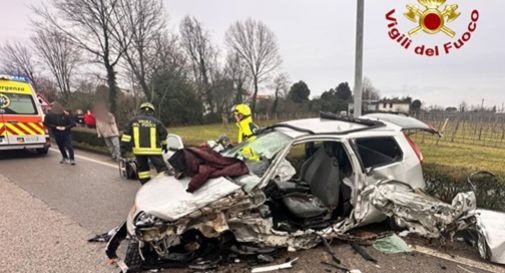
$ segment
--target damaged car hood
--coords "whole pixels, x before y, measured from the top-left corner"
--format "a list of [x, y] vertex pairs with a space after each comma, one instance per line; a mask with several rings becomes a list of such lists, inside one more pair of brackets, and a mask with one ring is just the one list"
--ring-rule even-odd
[[242, 190], [240, 186], [223, 177], [208, 180], [208, 182], [198, 190], [193, 193], [186, 192], [190, 178], [185, 178], [178, 180], [172, 176], [160, 176], [151, 180], [137, 192], [135, 204], [137, 212], [144, 212], [164, 220], [170, 221], [174, 221], [195, 211], [238, 190]]

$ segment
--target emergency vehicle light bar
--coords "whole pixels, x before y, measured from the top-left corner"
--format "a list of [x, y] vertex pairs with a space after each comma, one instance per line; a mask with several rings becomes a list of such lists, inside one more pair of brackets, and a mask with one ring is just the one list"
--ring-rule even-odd
[[6, 75], [0, 74], [0, 79], [3, 80], [8, 80], [13, 81], [24, 82], [28, 83], [29, 81], [29, 79], [27, 77], [18, 75]]

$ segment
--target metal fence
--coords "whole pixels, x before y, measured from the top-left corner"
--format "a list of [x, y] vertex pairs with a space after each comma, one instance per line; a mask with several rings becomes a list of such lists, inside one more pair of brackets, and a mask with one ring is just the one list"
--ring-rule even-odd
[[[415, 137], [417, 141], [428, 144], [453, 143], [493, 147], [505, 148], [505, 113], [479, 112], [423, 112], [415, 117], [425, 122], [438, 130], [443, 134], [442, 138], [425, 134], [421, 134]], [[319, 117], [319, 113], [301, 112], [293, 113], [259, 114], [254, 118], [258, 121], [279, 121], [306, 118]]]
[[464, 113], [458, 112], [432, 112], [428, 113], [420, 113], [417, 118], [429, 124], [443, 134], [442, 138], [428, 136], [425, 134], [419, 137], [421, 142], [430, 144], [447, 143], [454, 143], [492, 147], [505, 148], [505, 114], [488, 112], [468, 112]]

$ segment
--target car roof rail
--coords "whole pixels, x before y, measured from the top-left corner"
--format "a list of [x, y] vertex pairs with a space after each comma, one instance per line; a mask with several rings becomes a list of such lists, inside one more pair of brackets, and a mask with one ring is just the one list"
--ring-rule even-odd
[[399, 115], [408, 116], [406, 117], [411, 116], [408, 113], [400, 112], [381, 111], [371, 111], [373, 112], [369, 112], [365, 113], [365, 115], [370, 114], [388, 114]]
[[344, 116], [329, 112], [320, 112], [320, 117], [321, 119], [332, 120], [348, 122], [362, 125], [371, 127], [384, 126], [386, 125], [383, 122], [375, 120], [366, 119], [360, 118], [356, 118], [349, 116]]
[[277, 124], [271, 125], [264, 128], [259, 129], [257, 133], [255, 134], [260, 134], [265, 132], [268, 131], [272, 130], [276, 128], [287, 128], [297, 131], [310, 134], [311, 135], [315, 135], [316, 133], [311, 130], [302, 128], [287, 124], [279, 123]]

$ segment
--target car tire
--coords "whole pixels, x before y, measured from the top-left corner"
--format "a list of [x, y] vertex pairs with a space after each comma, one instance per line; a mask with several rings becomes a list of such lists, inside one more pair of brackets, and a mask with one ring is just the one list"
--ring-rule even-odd
[[41, 155], [47, 155], [48, 153], [49, 147], [44, 147], [46, 148], [42, 148], [36, 149], [36, 152]]
[[128, 266], [128, 271], [122, 273], [137, 273], [142, 271], [142, 267], [143, 261], [139, 252], [139, 242], [135, 240], [129, 240], [124, 260], [125, 264]]

